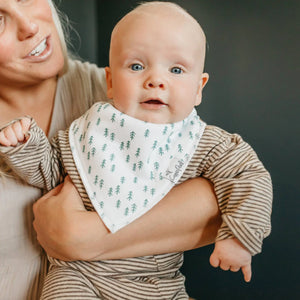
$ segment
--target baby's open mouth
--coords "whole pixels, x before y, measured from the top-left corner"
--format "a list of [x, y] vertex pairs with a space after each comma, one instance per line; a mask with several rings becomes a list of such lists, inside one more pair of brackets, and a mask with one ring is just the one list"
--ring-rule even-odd
[[151, 99], [146, 101], [143, 103], [152, 104], [161, 104], [159, 105], [164, 104], [166, 104], [161, 101], [162, 100], [156, 99]]

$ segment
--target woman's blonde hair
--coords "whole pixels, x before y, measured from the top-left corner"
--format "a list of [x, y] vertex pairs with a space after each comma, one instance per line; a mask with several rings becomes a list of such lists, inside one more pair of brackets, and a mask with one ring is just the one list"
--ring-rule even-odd
[[0, 157], [0, 178], [6, 176], [10, 176], [11, 170], [4, 162]]
[[48, 2], [52, 12], [52, 17], [59, 36], [61, 46], [64, 58], [64, 66], [62, 70], [59, 75], [61, 76], [62, 75], [67, 71], [68, 67], [68, 62], [69, 56], [67, 44], [68, 46], [70, 39], [70, 25], [68, 17], [60, 11], [58, 9], [52, 0], [48, 0]]

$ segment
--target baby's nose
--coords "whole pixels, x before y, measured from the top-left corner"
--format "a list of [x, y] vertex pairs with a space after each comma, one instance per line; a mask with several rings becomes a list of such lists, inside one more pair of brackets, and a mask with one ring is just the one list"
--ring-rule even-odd
[[151, 88], [159, 87], [160, 88], [164, 88], [164, 84], [161, 82], [149, 81], [147, 84], [148, 87]]
[[160, 76], [154, 75], [150, 76], [149, 77], [145, 82], [145, 87], [148, 88], [152, 89], [153, 88], [157, 88], [164, 89], [166, 87], [166, 83], [164, 79]]

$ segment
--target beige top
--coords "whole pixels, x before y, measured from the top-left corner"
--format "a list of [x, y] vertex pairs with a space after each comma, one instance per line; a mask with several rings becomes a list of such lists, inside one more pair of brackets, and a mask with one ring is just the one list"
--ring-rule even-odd
[[[11, 300], [18, 300], [27, 299], [34, 300], [38, 298], [46, 268], [46, 257], [37, 243], [32, 225], [33, 218], [32, 207], [32, 203], [42, 195], [41, 190], [29, 186], [13, 178], [0, 178], [0, 299]], [[71, 61], [68, 73], [58, 80], [57, 90], [54, 109], [49, 134], [50, 139], [58, 130], [67, 128], [73, 120], [83, 114], [94, 102], [106, 99], [106, 93], [105, 74], [104, 69], [98, 68], [94, 65], [77, 61]]]

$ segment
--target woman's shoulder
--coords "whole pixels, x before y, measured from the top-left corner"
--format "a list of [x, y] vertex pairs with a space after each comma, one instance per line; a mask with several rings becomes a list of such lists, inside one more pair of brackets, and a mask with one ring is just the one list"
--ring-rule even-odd
[[[63, 114], [62, 118], [66, 121], [67, 126], [76, 118], [83, 114], [87, 110], [97, 101], [106, 101], [107, 98], [106, 93], [106, 87], [105, 70], [92, 63], [79, 61], [80, 60], [69, 60], [67, 72], [59, 78], [56, 95], [54, 114], [57, 118]], [[65, 129], [65, 126], [61, 127]]]
[[68, 65], [68, 70], [66, 73], [63, 77], [64, 79], [77, 80], [75, 79], [80, 80], [85, 83], [88, 82], [95, 81], [102, 85], [103, 84], [105, 84], [105, 72], [104, 68], [100, 67], [93, 63], [80, 61], [81, 60], [69, 60]]
[[84, 101], [88, 102], [88, 108], [95, 102], [100, 100], [104, 101], [107, 99], [106, 92], [106, 87], [105, 70], [92, 63], [86, 62], [82, 62], [78, 60], [70, 60], [68, 70], [60, 79], [59, 86], [63, 93], [63, 94], [68, 95], [67, 98], [72, 100], [72, 102], [79, 100], [80, 102]]

